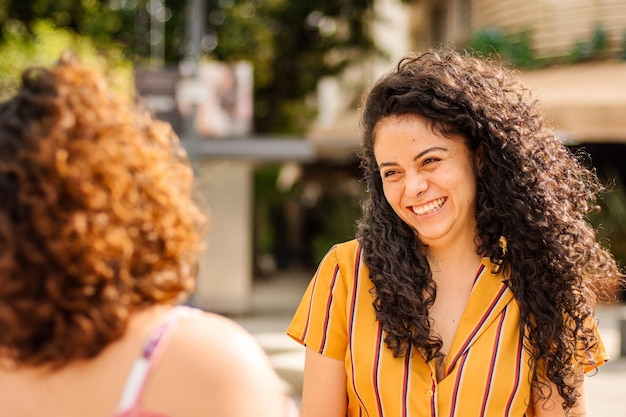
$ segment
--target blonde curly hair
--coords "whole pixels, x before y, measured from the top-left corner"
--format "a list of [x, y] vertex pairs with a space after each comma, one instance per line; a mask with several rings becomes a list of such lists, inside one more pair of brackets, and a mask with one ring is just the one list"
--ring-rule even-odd
[[202, 233], [206, 220], [193, 200], [193, 170], [171, 127], [110, 92], [103, 77], [94, 71], [66, 58], [51, 68], [31, 68], [22, 73], [22, 86], [14, 97], [0, 105], [0, 286], [0, 355], [17, 365], [60, 367], [75, 359], [95, 357], [107, 344], [123, 336], [129, 316], [135, 311], [154, 304], [178, 302], [193, 289], [196, 257], [201, 248]]

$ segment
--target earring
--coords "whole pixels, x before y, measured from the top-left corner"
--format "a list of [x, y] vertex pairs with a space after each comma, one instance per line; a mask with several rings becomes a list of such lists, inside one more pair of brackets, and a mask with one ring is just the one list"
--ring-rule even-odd
[[507, 240], [504, 236], [500, 236], [499, 241], [499, 246], [502, 252], [502, 257], [504, 257], [507, 253], [508, 248], [508, 244]]
[[495, 274], [499, 273], [502, 269], [504, 263], [504, 259], [507, 253], [508, 249], [508, 244], [507, 240], [504, 236], [500, 236], [498, 243], [500, 249], [500, 253], [498, 257], [490, 256], [490, 260], [493, 264], [492, 273]]

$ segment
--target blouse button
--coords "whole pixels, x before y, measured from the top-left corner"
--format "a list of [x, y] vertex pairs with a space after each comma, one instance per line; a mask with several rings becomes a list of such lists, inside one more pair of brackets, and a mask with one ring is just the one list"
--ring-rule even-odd
[[427, 398], [431, 398], [433, 395], [433, 391], [431, 390], [427, 390], [425, 394]]

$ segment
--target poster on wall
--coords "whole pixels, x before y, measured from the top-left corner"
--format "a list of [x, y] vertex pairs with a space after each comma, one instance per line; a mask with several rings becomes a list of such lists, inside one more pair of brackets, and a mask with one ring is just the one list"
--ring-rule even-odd
[[253, 89], [252, 66], [246, 62], [240, 62], [231, 64], [219, 62], [201, 62], [198, 67], [196, 78], [184, 78], [179, 81], [176, 94], [177, 107], [184, 118], [194, 117], [195, 134], [201, 138], [224, 138], [241, 137], [249, 135], [252, 129], [253, 103]]

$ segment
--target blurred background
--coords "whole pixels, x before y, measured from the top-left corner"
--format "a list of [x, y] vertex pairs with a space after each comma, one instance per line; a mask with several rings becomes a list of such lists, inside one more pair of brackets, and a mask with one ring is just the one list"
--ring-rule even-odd
[[111, 0], [1, 0], [0, 7], [0, 96], [5, 97], [18, 87], [17, 75], [28, 65], [52, 63], [63, 50], [71, 49], [85, 62], [103, 69], [120, 92], [132, 94], [158, 117], [171, 123], [191, 156], [198, 179], [198, 194], [213, 223], [200, 267], [198, 289], [192, 301], [196, 306], [228, 314], [245, 314], [254, 310], [254, 286], [277, 277], [310, 277], [322, 256], [334, 242], [351, 239], [364, 191], [355, 153], [359, 145], [358, 108], [362, 93], [372, 81], [409, 51], [422, 50], [442, 42], [510, 62], [541, 101], [547, 117], [569, 147], [587, 152], [586, 163], [593, 165], [610, 190], [591, 220], [600, 227], [601, 239], [623, 263], [626, 258], [626, 198], [623, 185], [626, 173], [626, 3], [621, 0]]

